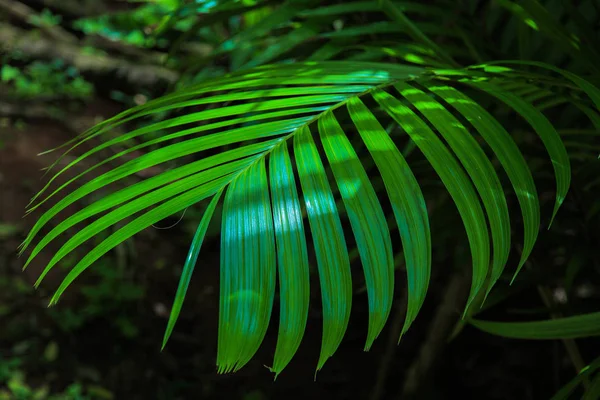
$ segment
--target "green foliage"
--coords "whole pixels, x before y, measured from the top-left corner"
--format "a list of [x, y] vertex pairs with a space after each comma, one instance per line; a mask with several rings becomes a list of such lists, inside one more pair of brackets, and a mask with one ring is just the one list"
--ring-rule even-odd
[[600, 313], [590, 313], [585, 315], [535, 322], [525, 322], [507, 323], [473, 320], [470, 321], [471, 324], [480, 329], [485, 331], [507, 337], [529, 339], [551, 339], [572, 338], [596, 336], [600, 335]]
[[[369, 348], [384, 327], [392, 305], [396, 263], [406, 269], [408, 300], [403, 335], [415, 320], [427, 294], [438, 232], [430, 228], [432, 194], [453, 200], [442, 212], [460, 217], [471, 250], [456, 263], [471, 266], [471, 286], [463, 318], [482, 330], [504, 336], [546, 339], [598, 336], [597, 312], [539, 322], [495, 322], [473, 319], [507, 281], [505, 269], [514, 254], [518, 260], [510, 274], [513, 282], [530, 258], [541, 226], [562, 225], [559, 212], [576, 177], [597, 173], [600, 91], [593, 46], [557, 22], [575, 15], [568, 6], [555, 15], [536, 0], [489, 5], [490, 18], [479, 32], [467, 16], [447, 20], [454, 2], [425, 5], [414, 2], [370, 1], [335, 4], [290, 0], [277, 5], [270, 2], [224, 2], [181, 5], [155, 3], [145, 7], [167, 7], [169, 15], [157, 18], [156, 9], [141, 8], [137, 17], [111, 20], [136, 29], [157, 23], [157, 39], [180, 29], [186, 32], [171, 47], [171, 57], [189, 69], [175, 92], [130, 109], [103, 122], [59, 148], [64, 151], [50, 169], [65, 161], [29, 204], [28, 213], [51, 203], [24, 240], [21, 252], [33, 247], [25, 266], [64, 232], [73, 232], [40, 274], [36, 287], [52, 269], [91, 238], [100, 238], [70, 269], [50, 302], [55, 304], [70, 284], [103, 256], [134, 235], [165, 218], [199, 204], [207, 204], [186, 260], [162, 346], [172, 333], [212, 217], [221, 219], [221, 286], [217, 366], [219, 372], [237, 371], [253, 357], [266, 334], [275, 300], [275, 282], [278, 274], [280, 316], [278, 342], [271, 370], [278, 375], [295, 355], [304, 333], [309, 306], [309, 269], [317, 264], [323, 312], [323, 337], [317, 370], [335, 353], [346, 331], [352, 303], [352, 267], [360, 259], [370, 308], [365, 348]], [[136, 183], [124, 185], [64, 219], [56, 216], [75, 202], [145, 169], [173, 162], [178, 166]], [[186, 66], [185, 43], [203, 39], [216, 46], [212, 53]], [[502, 31], [500, 50], [484, 40], [495, 35], [503, 18], [519, 29]], [[84, 171], [55, 188], [52, 184], [87, 161]], [[66, 160], [74, 150], [105, 138], [81, 156]], [[115, 160], [123, 162], [94, 178], [90, 173]], [[519, 219], [508, 211], [512, 193], [520, 206]], [[97, 163], [94, 158], [109, 147], [118, 151]], [[88, 21], [82, 28], [112, 36]], [[394, 255], [392, 240], [400, 238], [403, 251]], [[589, 132], [573, 141], [565, 130]], [[217, 76], [224, 56], [230, 73]], [[445, 234], [457, 232], [456, 217]], [[523, 239], [512, 240], [516, 230], [523, 232]], [[357, 22], [352, 13], [369, 16]], [[126, 130], [125, 134], [109, 136], [116, 130]], [[142, 47], [154, 43], [136, 39]]]
[[82, 386], [78, 383], [74, 383], [68, 386], [64, 391], [58, 392], [51, 392], [49, 386], [33, 387], [28, 383], [25, 375], [19, 368], [22, 363], [21, 358], [15, 357], [5, 359], [0, 355], [0, 400], [90, 400], [97, 399], [100, 397], [86, 395]]
[[60, 15], [56, 15], [46, 8], [39, 14], [34, 15], [30, 18], [29, 22], [36, 26], [43, 27], [49, 27], [61, 24], [62, 18]]
[[119, 41], [141, 47], [150, 47], [154, 45], [153, 41], [147, 38], [141, 29], [142, 25], [127, 26], [126, 28], [117, 28], [109, 16], [101, 16], [101, 17], [79, 20], [74, 22], [74, 27], [87, 35], [98, 34], [112, 40]]
[[[87, 35], [97, 34], [112, 40], [118, 41], [140, 47], [164, 46], [167, 42], [163, 40], [156, 41], [154, 37], [149, 34], [154, 26], [161, 24], [165, 16], [174, 12], [178, 2], [172, 1], [153, 1], [145, 5], [139, 7], [130, 12], [114, 13], [107, 15], [102, 15], [97, 17], [85, 18], [74, 21], [73, 28], [81, 31]], [[183, 20], [178, 23], [177, 28], [184, 30], [191, 24]]]
[[[111, 315], [110, 324], [126, 337], [134, 337], [138, 335], [138, 329], [130, 320], [127, 312], [131, 305], [144, 296], [144, 288], [130, 280], [121, 268], [113, 268], [114, 260], [99, 264], [92, 284], [82, 285], [78, 291], [81, 298], [80, 305], [57, 308], [49, 310], [50, 315], [64, 332], [70, 332], [75, 331], [91, 321]], [[73, 263], [63, 263], [63, 267], [67, 269], [72, 268]]]
[[[110, 323], [104, 329], [122, 334], [129, 339], [137, 336], [137, 327], [131, 320], [130, 313], [135, 303], [143, 294], [141, 287], [132, 283], [131, 277], [126, 275], [122, 269], [101, 268], [91, 277], [92, 281], [79, 287], [75, 296], [77, 300], [63, 307], [49, 310], [39, 303], [47, 294], [44, 290], [35, 292], [22, 275], [12, 273], [4, 259], [0, 259], [0, 318], [4, 322], [0, 337], [0, 399], [14, 400], [110, 400], [115, 397], [110, 391], [94, 383], [93, 373], [85, 373], [85, 366], [78, 366], [74, 371], [76, 375], [67, 377], [67, 383], [61, 384], [57, 382], [56, 369], [58, 365], [66, 365], [73, 354], [73, 348], [62, 339], [66, 336], [83, 334], [86, 324], [109, 319]], [[17, 225], [0, 224], [0, 241], [14, 237], [22, 231]], [[119, 265], [119, 257], [106, 259], [107, 265]], [[54, 329], [49, 331], [49, 327], [58, 327], [61, 331]], [[66, 263], [62, 266], [67, 269], [70, 265]], [[60, 332], [61, 338], [53, 335]], [[23, 313], [25, 307], [30, 311]]]
[[[391, 296], [380, 297], [393, 281], [388, 271], [393, 266], [391, 254], [385, 260], [372, 258], [390, 252], [377, 247], [386, 243], [387, 225], [380, 225], [381, 237], [375, 236], [377, 224], [371, 218], [380, 213], [378, 201], [358, 159], [336, 118], [330, 111], [368, 94], [400, 125], [436, 170], [455, 201], [467, 229], [473, 256], [473, 282], [468, 304], [472, 303], [481, 290], [490, 291], [506, 263], [509, 249], [508, 214], [494, 168], [475, 140], [466, 133], [468, 129], [444, 107], [413, 85], [399, 82], [422, 78], [424, 82], [440, 74], [447, 86], [452, 75], [482, 91], [500, 99], [528, 121], [546, 146], [555, 167], [558, 190], [555, 211], [565, 197], [569, 182], [569, 161], [559, 137], [544, 116], [523, 99], [499, 89], [503, 81], [518, 79], [520, 72], [509, 68], [498, 69], [500, 77], [487, 72], [484, 79], [497, 84], [482, 82], [479, 71], [429, 72], [414, 67], [339, 62], [335, 63], [312, 63], [263, 68], [215, 80], [135, 108], [81, 136], [80, 143], [102, 134], [128, 120], [158, 111], [226, 101], [281, 96], [285, 99], [267, 100], [217, 108], [152, 124], [112, 140], [74, 161], [56, 174], [54, 179], [76, 163], [104, 147], [166, 127], [176, 128], [170, 134], [142, 143], [142, 147], [174, 138], [186, 138], [193, 134], [247, 122], [252, 124], [185, 140], [143, 155], [79, 187], [44, 214], [25, 240], [25, 248], [48, 220], [74, 201], [110, 183], [140, 170], [175, 158], [232, 143], [241, 143], [241, 147], [197, 161], [126, 188], [95, 203], [71, 217], [51, 231], [34, 250], [28, 262], [54, 238], [77, 222], [119, 204], [124, 204], [80, 230], [60, 249], [41, 275], [38, 284], [56, 263], [82, 243], [113, 224], [154, 204], [161, 205], [144, 213], [106, 239], [73, 267], [52, 299], [53, 304], [71, 282], [109, 249], [154, 223], [240, 181], [227, 191], [223, 213], [222, 248], [227, 248], [222, 260], [221, 331], [219, 364], [225, 371], [238, 368], [250, 359], [260, 344], [268, 323], [273, 293], [274, 259], [265, 258], [275, 254], [267, 183], [260, 189], [262, 197], [234, 200], [235, 189], [243, 196], [260, 191], [256, 184], [267, 177], [259, 168], [264, 159], [293, 138], [296, 163], [315, 246], [322, 284], [325, 331], [319, 368], [338, 346], [346, 329], [351, 299], [349, 274], [338, 275], [349, 267], [346, 246], [330, 187], [308, 125], [317, 120], [322, 144], [332, 169], [354, 232], [365, 273], [371, 304], [370, 337], [367, 348], [382, 328], [391, 307]], [[410, 281], [409, 312], [413, 319], [422, 303], [429, 275], [420, 271], [432, 248], [425, 246], [406, 263]], [[398, 217], [398, 226], [409, 225], [402, 240], [415, 240], [414, 247], [430, 241], [424, 223], [427, 219], [421, 211], [421, 216], [411, 221]], [[361, 131], [377, 136], [387, 135], [365, 108], [348, 108], [351, 118], [357, 121], [371, 120]], [[473, 124], [489, 140], [500, 125], [492, 118], [480, 111], [469, 116], [488, 120], [486, 125]], [[533, 194], [522, 198], [526, 220], [536, 221], [537, 203]], [[490, 224], [493, 249], [491, 281], [486, 281], [491, 254], [486, 220], [476, 193], [481, 196]], [[410, 104], [431, 122], [450, 146], [449, 150], [411, 109]], [[512, 149], [506, 157], [521, 157], [505, 132], [495, 150]], [[473, 104], [467, 96], [446, 88], [448, 104], [460, 101]], [[373, 152], [397, 159], [400, 155], [394, 146]], [[34, 210], [69, 183], [42, 199], [44, 190], [37, 195]], [[245, 91], [211, 95], [212, 90], [243, 87]], [[195, 128], [176, 130], [187, 123], [201, 121], [208, 122]], [[261, 321], [250, 334], [244, 319]], [[293, 316], [298, 299], [282, 306]], [[514, 175], [526, 177], [529, 169], [523, 163]], [[262, 89], [263, 85], [296, 85], [277, 89]], [[243, 116], [211, 123], [208, 118]], [[255, 255], [242, 251], [246, 247], [260, 249]], [[243, 203], [263, 208], [237, 209]], [[397, 216], [424, 209], [424, 202], [412, 212], [398, 212]], [[398, 186], [390, 195], [398, 196], [404, 191]], [[399, 202], [398, 210], [406, 210], [408, 203]], [[254, 229], [250, 220], [262, 221]], [[368, 138], [375, 146], [382, 141]], [[288, 236], [294, 229], [279, 232]], [[281, 121], [265, 122], [277, 116]], [[337, 153], [347, 147], [348, 154]], [[528, 248], [532, 246], [535, 235], [529, 241]], [[444, 90], [434, 84], [432, 90]]]
[[11, 237], [12, 236], [16, 233], [20, 231], [19, 227], [15, 225], [11, 224], [8, 224], [0, 223], [0, 240]]
[[[568, 399], [572, 393], [583, 380], [591, 375], [597, 371], [600, 367], [600, 357], [579, 372], [579, 373], [573, 380], [566, 385], [558, 392], [553, 396], [551, 400], [561, 400]], [[597, 398], [597, 394], [595, 394], [588, 390], [588, 398], [592, 399]], [[600, 375], [596, 374], [595, 386], [597, 384], [598, 377]]]
[[[76, 69], [70, 66], [66, 66], [62, 60], [57, 59], [49, 63], [38, 61], [33, 62], [22, 69], [17, 68], [7, 64], [3, 65], [0, 71], [0, 78], [2, 82], [8, 83], [12, 93], [8, 93], [19, 98], [33, 98], [41, 96], [47, 96], [66, 97], [76, 99], [85, 99], [92, 95], [94, 90], [92, 85], [82, 77]], [[10, 58], [4, 57], [5, 61]]]

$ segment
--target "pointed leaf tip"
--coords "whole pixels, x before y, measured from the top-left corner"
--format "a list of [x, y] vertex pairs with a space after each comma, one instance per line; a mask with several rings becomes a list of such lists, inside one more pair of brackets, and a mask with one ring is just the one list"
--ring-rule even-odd
[[339, 215], [323, 164], [309, 128], [305, 126], [294, 137], [294, 150], [297, 167], [315, 250], [320, 281], [323, 313], [323, 330], [321, 352], [316, 370], [320, 370], [328, 358], [335, 353], [347, 329], [352, 301], [352, 285], [350, 271], [350, 264], [347, 248]]
[[352, 145], [332, 112], [327, 112], [318, 120], [318, 128], [322, 144], [346, 209], [353, 233], [355, 237], [364, 272], [368, 296], [369, 310], [369, 321], [367, 338], [365, 347], [369, 348], [382, 330], [389, 315], [393, 299], [394, 283], [394, 273], [392, 247], [389, 230], [385, 216], [374, 189], [361, 162]]
[[293, 170], [286, 142], [281, 142], [271, 153], [269, 166], [273, 216], [277, 249], [280, 292], [280, 320], [277, 344], [273, 363], [272, 372], [279, 374], [286, 366], [297, 351], [305, 331], [308, 314], [310, 295], [308, 254], [301, 209]]
[[174, 301], [169, 317], [168, 323], [164, 334], [161, 352], [165, 346], [174, 328], [181, 310], [193, 272], [195, 268], [203, 241], [214, 212], [222, 193], [221, 189], [213, 198], [209, 204], [198, 226], [197, 230], [193, 239], [182, 271]]
[[221, 251], [219, 333], [217, 356], [217, 364], [228, 370], [236, 371], [243, 367], [255, 354], [263, 340], [270, 320], [275, 291], [276, 257], [273, 223], [264, 156], [247, 169], [235, 177], [227, 190], [223, 207], [221, 242], [221, 248], [228, 251]]

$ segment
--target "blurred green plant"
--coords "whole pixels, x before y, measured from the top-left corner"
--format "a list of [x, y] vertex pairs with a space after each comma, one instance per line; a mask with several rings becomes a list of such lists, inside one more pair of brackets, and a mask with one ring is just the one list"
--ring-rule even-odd
[[[22, 69], [12, 66], [7, 63], [3, 65], [0, 71], [0, 80], [8, 85], [10, 92], [5, 94], [19, 98], [30, 99], [42, 96], [65, 97], [76, 99], [87, 99], [93, 94], [94, 90], [93, 85], [84, 79], [74, 67], [68, 66], [59, 58], [51, 62], [47, 62], [35, 61], [27, 65]], [[9, 61], [11, 57], [4, 57], [4, 60]]]
[[80, 383], [74, 383], [68, 386], [64, 391], [58, 392], [51, 392], [49, 386], [45, 385], [38, 387], [32, 387], [27, 381], [25, 374], [20, 368], [22, 363], [20, 357], [12, 357], [5, 360], [0, 354], [0, 400], [91, 400], [101, 398], [99, 397], [91, 397], [85, 394], [85, 390]]
[[[128, 314], [135, 303], [143, 297], [145, 293], [144, 287], [134, 282], [125, 272], [123, 266], [114, 268], [115, 259], [110, 259], [105, 261], [101, 261], [97, 268], [91, 283], [81, 285], [78, 289], [79, 300], [72, 305], [48, 310], [50, 315], [63, 332], [75, 332], [89, 322], [110, 316], [110, 324], [125, 337], [132, 338], [138, 335], [138, 329], [131, 321]], [[61, 267], [67, 270], [74, 266], [76, 259], [72, 257], [63, 262]]]
[[[32, 305], [38, 305], [45, 292], [35, 292], [30, 285], [25, 282], [22, 275], [12, 274], [5, 268], [8, 264], [0, 260], [0, 319], [11, 322], [3, 327], [0, 337], [0, 399], [13, 400], [109, 400], [115, 398], [109, 390], [89, 381], [97, 381], [77, 369], [77, 378], [71, 377], [67, 378], [77, 381], [58, 391], [54, 367], [67, 361], [71, 351], [66, 347], [62, 348], [59, 342], [47, 336], [53, 331], [48, 328], [57, 326], [65, 335], [78, 335], [87, 324], [98, 320], [111, 319], [110, 325], [114, 332], [120, 332], [125, 338], [134, 338], [138, 333], [136, 325], [129, 318], [132, 309], [131, 305], [143, 295], [143, 289], [120, 269], [103, 268], [104, 272], [93, 277], [93, 284], [81, 285], [76, 296], [76, 301], [61, 309], [54, 309], [47, 313], [43, 307], [38, 309], [50, 318], [37, 317], [31, 314], [24, 318], [15, 318], [25, 305], [32, 311]], [[0, 224], [0, 241], [11, 238], [20, 233], [20, 228], [14, 225]], [[116, 258], [109, 261], [112, 265], [119, 264], [120, 260]], [[65, 260], [62, 268], [69, 268], [69, 260]]]
[[[155, 37], [150, 34], [153, 28], [161, 23], [165, 16], [173, 12], [177, 9], [178, 2], [174, 1], [153, 1], [134, 9], [133, 11], [116, 13], [95, 17], [79, 19], [73, 22], [73, 28], [81, 31], [87, 35], [97, 34], [112, 40], [118, 41], [140, 47], [152, 47], [156, 46], [163, 47], [167, 45], [169, 41], [163, 40], [156, 41]], [[189, 20], [182, 20], [177, 24], [176, 29], [185, 30], [190, 24]]]
[[49, 27], [59, 25], [63, 18], [59, 15], [53, 14], [49, 9], [44, 8], [40, 14], [32, 15], [29, 21], [30, 23], [39, 27]]

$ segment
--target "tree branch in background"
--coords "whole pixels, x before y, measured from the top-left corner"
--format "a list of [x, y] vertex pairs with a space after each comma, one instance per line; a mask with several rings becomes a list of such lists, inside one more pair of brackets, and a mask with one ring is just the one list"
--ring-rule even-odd
[[[587, 364], [584, 360], [574, 339], [562, 339], [563, 344], [577, 374], [578, 374], [585, 369]], [[553, 299], [552, 293], [549, 288], [543, 285], [538, 285], [537, 288], [539, 294], [545, 306], [550, 310], [556, 309], [557, 305]], [[561, 312], [551, 312], [550, 315], [552, 319], [559, 319], [564, 317]], [[587, 391], [590, 387], [590, 381], [588, 377], [584, 377], [582, 381], [583, 385]]]
[[455, 323], [460, 317], [460, 310], [464, 308], [464, 303], [467, 297], [469, 284], [468, 279], [459, 273], [455, 273], [451, 278], [447, 285], [432, 322], [429, 327], [427, 337], [421, 346], [419, 354], [410, 367], [407, 373], [400, 398], [412, 398], [416, 396], [420, 388], [426, 380], [427, 376], [431, 373], [435, 365], [436, 359], [440, 354], [444, 347]]
[[20, 118], [28, 120], [49, 120], [57, 122], [73, 134], [76, 135], [90, 128], [97, 122], [93, 118], [85, 117], [74, 117], [64, 118], [59, 111], [50, 106], [46, 103], [42, 102], [30, 103], [25, 104], [19, 103], [11, 103], [0, 100], [0, 118], [4, 117], [17, 119]]
[[75, 67], [84, 74], [113, 75], [125, 79], [134, 86], [150, 86], [160, 83], [173, 84], [178, 78], [178, 74], [171, 70], [155, 65], [142, 65], [110, 57], [103, 54], [86, 54], [81, 45], [70, 43], [65, 43], [40, 36], [39, 32], [29, 32], [0, 22], [0, 41], [5, 47], [2, 51], [21, 51], [24, 55], [37, 59], [51, 59], [58, 58]]
[[398, 340], [402, 331], [402, 327], [404, 323], [406, 312], [408, 293], [405, 289], [402, 301], [397, 301], [395, 305], [396, 311], [393, 318], [391, 330], [389, 334], [388, 341], [385, 353], [382, 355], [377, 375], [376, 376], [376, 382], [374, 386], [369, 399], [372, 400], [380, 400], [384, 398], [385, 392], [385, 388], [390, 368], [394, 359], [398, 345]]
[[58, 25], [38, 25], [34, 23], [34, 17], [38, 14], [28, 6], [20, 2], [12, 0], [0, 0], [0, 9], [6, 12], [10, 16], [30, 25], [38, 28], [53, 39], [66, 42], [73, 43], [77, 42], [79, 40], [75, 36]]
[[100, 16], [109, 12], [104, 1], [96, 0], [32, 0], [26, 2], [33, 3], [43, 6], [74, 18], [80, 18]]
[[[34, 26], [50, 36], [53, 39], [74, 44], [84, 45], [76, 36], [60, 25], [38, 25], [33, 22], [35, 17], [39, 17], [38, 13], [27, 5], [22, 2], [14, 0], [0, 0], [0, 10], [3, 10], [13, 18], [22, 22], [22, 23]], [[87, 45], [88, 40], [93, 47], [97, 47], [112, 53], [135, 59], [137, 63], [162, 65], [165, 54], [151, 51], [151, 50], [139, 48], [117, 41], [112, 40], [98, 35], [86, 35], [84, 39]], [[48, 3], [54, 3], [52, 0]], [[97, 3], [102, 5], [102, 2]], [[82, 14], [81, 17], [86, 17]]]

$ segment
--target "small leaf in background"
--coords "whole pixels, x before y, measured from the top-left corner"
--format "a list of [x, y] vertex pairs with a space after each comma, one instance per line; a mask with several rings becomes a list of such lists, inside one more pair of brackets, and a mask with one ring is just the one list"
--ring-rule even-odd
[[81, 384], [77, 383], [74, 383], [70, 385], [69, 386], [65, 392], [71, 396], [75, 400], [83, 400], [82, 396], [82, 392], [83, 392]]
[[32, 392], [30, 388], [29, 388], [24, 381], [25, 378], [23, 373], [20, 371], [16, 371], [9, 379], [6, 385], [12, 393], [14, 397], [11, 398], [22, 399], [28, 399]]
[[48, 362], [53, 362], [58, 358], [59, 352], [59, 347], [58, 345], [55, 341], [51, 341], [46, 347], [44, 351], [44, 359]]
[[44, 26], [48, 27], [57, 25], [61, 23], [62, 19], [62, 15], [56, 15], [46, 8], [45, 7], [39, 15], [33, 15], [29, 18], [29, 22], [34, 25], [39, 26]]
[[243, 396], [243, 400], [267, 400], [267, 397], [262, 391], [258, 390], [253, 390]]
[[114, 322], [118, 327], [123, 335], [127, 337], [132, 338], [138, 336], [139, 332], [138, 328], [134, 325], [134, 323], [129, 320], [125, 317], [121, 317], [117, 319]]
[[10, 238], [20, 231], [19, 226], [10, 224], [0, 223], [0, 240]]
[[86, 385], [87, 393], [88, 394], [94, 399], [103, 400], [111, 400], [115, 398], [113, 393], [107, 389], [101, 386], [95, 385]]
[[2, 317], [9, 314], [11, 310], [10, 306], [9, 306], [5, 304], [0, 304], [0, 317]]
[[0, 78], [2, 82], [8, 82], [15, 79], [15, 78], [21, 74], [20, 70], [17, 68], [13, 67], [9, 65], [4, 65], [0, 73]]
[[23, 341], [15, 344], [12, 348], [12, 349], [15, 355], [16, 354], [21, 355], [25, 353], [30, 349], [31, 345], [32, 344], [28, 341]]
[[48, 386], [43, 386], [35, 390], [31, 397], [31, 400], [44, 400], [48, 399], [49, 390]]
[[576, 338], [595, 336], [600, 336], [600, 312], [592, 313], [563, 318], [539, 321], [525, 322], [499, 322], [479, 320], [474, 319], [469, 321], [475, 327], [486, 332], [501, 336], [512, 338], [527, 339], [553, 339]]

